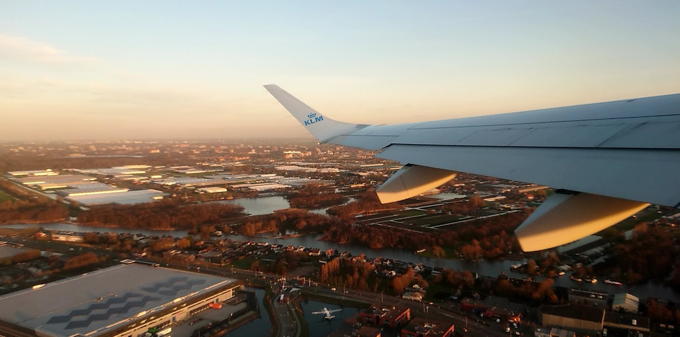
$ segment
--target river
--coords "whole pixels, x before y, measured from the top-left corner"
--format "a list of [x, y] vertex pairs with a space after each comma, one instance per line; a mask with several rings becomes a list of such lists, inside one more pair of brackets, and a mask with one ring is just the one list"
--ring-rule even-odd
[[[437, 258], [420, 255], [409, 251], [398, 249], [374, 249], [353, 245], [343, 245], [331, 242], [319, 240], [318, 236], [311, 235], [292, 238], [278, 238], [269, 236], [247, 237], [239, 235], [233, 235], [229, 237], [234, 240], [245, 241], [267, 242], [289, 246], [301, 246], [323, 250], [332, 249], [349, 252], [353, 255], [365, 254], [368, 258], [384, 257], [416, 264], [475, 272], [481, 275], [495, 277], [502, 273], [512, 277], [525, 279], [526, 275], [511, 271], [510, 266], [519, 263], [525, 263], [526, 259], [514, 260], [483, 260], [474, 262], [455, 259]], [[617, 287], [600, 282], [595, 284], [575, 282], [569, 279], [569, 273], [556, 279], [555, 285], [565, 287], [612, 293], [628, 292], [641, 298], [654, 297], [676, 302], [680, 301], [680, 294], [671, 288], [657, 282], [649, 282], [638, 285]]]
[[234, 337], [268, 336], [269, 336], [272, 330], [272, 325], [264, 303], [264, 297], [265, 291], [261, 289], [247, 289], [250, 291], [254, 291], [256, 296], [260, 314], [258, 318], [255, 319], [227, 334], [227, 336]]
[[[251, 215], [260, 215], [269, 214], [277, 210], [290, 208], [290, 204], [286, 198], [282, 196], [266, 196], [268, 197], [248, 198], [244, 198], [229, 200], [218, 201], [216, 202], [235, 204], [242, 206], [245, 212]], [[312, 209], [308, 210], [314, 213], [326, 215], [326, 210], [331, 207], [324, 207], [326, 208]], [[344, 205], [355, 200], [354, 198], [349, 198], [346, 202], [340, 205]]]
[[[437, 258], [424, 256], [407, 250], [386, 248], [382, 249], [372, 249], [355, 245], [346, 245], [320, 240], [318, 235], [311, 235], [289, 238], [282, 238], [267, 236], [248, 237], [240, 235], [229, 235], [231, 240], [265, 242], [290, 246], [301, 246], [323, 250], [332, 249], [349, 252], [353, 255], [365, 254], [368, 258], [384, 257], [416, 264], [475, 272], [481, 275], [495, 277], [502, 273], [511, 277], [526, 278], [524, 274], [512, 272], [509, 266], [519, 263], [525, 263], [526, 259], [514, 260], [484, 260], [472, 262], [456, 259]], [[557, 278], [555, 284], [559, 286], [613, 293], [629, 292], [641, 298], [654, 297], [676, 302], [680, 302], [680, 293], [660, 283], [650, 282], [638, 285], [620, 287], [604, 284], [601, 279], [597, 284], [579, 283], [570, 280], [568, 274]], [[20, 228], [42, 227], [49, 230], [80, 232], [98, 232], [137, 233], [149, 236], [159, 236], [168, 235], [178, 237], [183, 237], [187, 235], [187, 231], [165, 231], [126, 229], [102, 227], [81, 226], [76, 224], [57, 223], [53, 224], [21, 224], [1, 225], [7, 228]]]
[[[234, 240], [267, 242], [285, 245], [301, 246], [323, 250], [332, 249], [349, 252], [353, 255], [365, 254], [369, 258], [383, 257], [417, 264], [475, 272], [481, 275], [494, 277], [502, 273], [518, 278], [523, 278], [527, 275], [512, 272], [509, 266], [519, 263], [525, 263], [526, 259], [516, 260], [502, 260], [469, 262], [457, 259], [448, 259], [428, 257], [405, 250], [388, 248], [376, 250], [354, 245], [342, 245], [331, 242], [319, 240], [317, 236], [313, 235], [291, 238], [277, 238], [270, 236], [246, 237], [238, 235], [233, 235], [229, 237]], [[641, 298], [654, 297], [680, 302], [680, 294], [671, 288], [659, 283], [651, 282], [639, 285], [618, 287], [605, 284], [601, 281], [595, 284], [585, 283], [578, 283], [570, 280], [568, 274], [556, 279], [556, 285], [560, 286], [599, 291], [611, 293], [629, 292]], [[51, 230], [82, 232], [99, 232], [136, 233], [151, 236], [157, 236], [168, 235], [178, 237], [187, 236], [187, 231], [180, 230], [172, 231], [163, 231], [82, 226], [75, 224], [57, 223], [55, 224], [26, 224], [2, 225], [8, 228], [26, 228], [39, 226]], [[288, 208], [290, 203], [282, 196], [269, 196], [257, 198], [245, 198], [218, 202], [233, 203], [243, 206], [246, 212], [253, 215], [269, 214], [276, 210]], [[432, 196], [447, 199], [457, 198], [461, 196], [453, 193], [442, 193]], [[326, 208], [311, 211], [323, 214]]]

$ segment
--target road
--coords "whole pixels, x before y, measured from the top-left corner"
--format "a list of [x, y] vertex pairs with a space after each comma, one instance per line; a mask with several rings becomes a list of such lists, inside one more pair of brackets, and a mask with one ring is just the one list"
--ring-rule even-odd
[[277, 317], [279, 326], [277, 330], [277, 337], [296, 337], [300, 336], [301, 330], [301, 323], [295, 313], [295, 308], [293, 304], [289, 303], [289, 301], [282, 302], [278, 300], [277, 295], [276, 297], [271, 299], [271, 303], [274, 313]]

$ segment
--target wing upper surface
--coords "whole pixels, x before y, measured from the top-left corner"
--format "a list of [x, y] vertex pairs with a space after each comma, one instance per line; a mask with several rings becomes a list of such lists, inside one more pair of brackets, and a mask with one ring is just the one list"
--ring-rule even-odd
[[406, 163], [548, 185], [553, 187], [677, 207], [680, 203], [680, 110], [680, 94], [637, 99], [460, 119], [385, 126], [372, 126], [332, 139], [331, 143], [381, 150], [379, 157]]
[[465, 146], [542, 147], [672, 149], [680, 149], [680, 94], [675, 94], [603, 103], [598, 103], [485, 116], [417, 123], [392, 125], [374, 125], [329, 139], [330, 143], [378, 150], [393, 144]]
[[380, 151], [378, 157], [398, 161], [405, 165], [376, 191], [380, 200], [387, 202], [406, 199], [447, 181], [459, 171], [550, 186], [559, 190], [547, 198], [541, 206], [515, 230], [520, 247], [527, 251], [541, 250], [568, 243], [606, 228], [632, 215], [653, 203], [680, 208], [680, 94], [668, 95], [476, 117], [396, 125], [359, 125], [340, 122], [324, 117], [278, 87], [268, 86], [268, 90], [318, 139], [324, 142]]
[[680, 94], [667, 95], [475, 117], [405, 124], [363, 126], [349, 130], [340, 130], [324, 142], [381, 151], [378, 157], [411, 164], [491, 176], [519, 181], [536, 183], [558, 188], [677, 207], [680, 205], [680, 106]]

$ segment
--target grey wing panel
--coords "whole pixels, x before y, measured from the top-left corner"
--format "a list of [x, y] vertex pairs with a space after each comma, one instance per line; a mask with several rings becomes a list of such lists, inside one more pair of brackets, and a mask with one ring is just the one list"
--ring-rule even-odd
[[392, 145], [376, 156], [383, 158], [408, 163], [437, 168], [478, 174], [519, 181], [535, 183], [560, 188], [632, 200], [649, 202], [662, 205], [675, 206], [680, 202], [680, 151], [666, 150], [604, 149], [477, 147], [411, 145]]
[[445, 145], [468, 146], [544, 147], [614, 148], [680, 149], [680, 116], [670, 116], [646, 117], [634, 119], [622, 119], [587, 121], [553, 122], [545, 123], [490, 126], [448, 127], [426, 129], [420, 128], [410, 128], [402, 135], [393, 140], [393, 144]]
[[476, 146], [593, 148], [664, 149], [680, 149], [680, 94], [676, 94], [620, 101], [528, 111], [497, 115], [419, 123], [379, 126], [369, 126], [353, 132], [343, 134], [330, 140], [331, 143], [377, 150], [393, 144]]
[[371, 125], [353, 132], [344, 134], [333, 138], [328, 141], [328, 143], [349, 146], [371, 150], [378, 150], [390, 145], [401, 135], [405, 133], [412, 124], [402, 124], [398, 125]]
[[680, 114], [680, 94], [665, 95], [587, 104], [541, 109], [482, 116], [418, 123], [414, 128], [425, 128], [488, 126], [528, 124], [547, 123], [577, 121], [610, 120], [615, 119], [635, 119], [645, 117], [664, 116]]

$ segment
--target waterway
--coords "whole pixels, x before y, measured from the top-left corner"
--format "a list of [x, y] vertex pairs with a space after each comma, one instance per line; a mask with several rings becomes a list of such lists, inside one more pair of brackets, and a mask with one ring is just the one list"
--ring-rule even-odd
[[453, 193], [444, 192], [444, 193], [429, 195], [427, 196], [429, 197], [441, 200], [445, 200], [458, 199], [466, 198], [466, 196], [464, 195]]
[[265, 291], [261, 289], [247, 289], [250, 291], [254, 291], [256, 296], [260, 314], [259, 317], [240, 327], [226, 335], [233, 337], [240, 337], [263, 336], [271, 336], [272, 324], [268, 315], [264, 301], [264, 297]]
[[267, 196], [269, 197], [249, 198], [242, 198], [231, 200], [217, 201], [223, 203], [237, 204], [243, 207], [245, 212], [251, 215], [261, 215], [273, 213], [276, 210], [285, 209], [290, 207], [287, 199], [282, 196]]
[[[456, 270], [466, 270], [480, 274], [478, 275], [495, 277], [503, 273], [511, 277], [520, 278], [526, 278], [527, 276], [510, 270], [511, 265], [519, 263], [526, 263], [526, 259], [512, 260], [493, 260], [469, 261], [464, 260], [429, 257], [404, 250], [396, 249], [374, 249], [353, 245], [343, 245], [331, 242], [319, 240], [318, 236], [311, 235], [291, 238], [281, 238], [268, 236], [248, 237], [237, 235], [230, 236], [232, 240], [266, 242], [288, 246], [301, 246], [323, 250], [332, 249], [348, 252], [355, 256], [363, 253], [368, 258], [384, 257], [411, 263], [435, 267], [449, 268]], [[567, 274], [556, 279], [555, 285], [565, 287], [604, 292], [612, 294], [617, 293], [628, 292], [641, 298], [654, 297], [676, 302], [680, 301], [680, 294], [664, 284], [652, 282], [631, 286], [614, 286], [605, 284], [601, 279], [597, 284], [585, 283], [578, 283], [570, 280]]]
[[[358, 313], [359, 309], [355, 307], [326, 303], [315, 300], [308, 300], [301, 303], [304, 314], [309, 330], [309, 337], [323, 337], [327, 336], [332, 332], [336, 330], [344, 324], [343, 322]], [[330, 314], [336, 317], [329, 320], [325, 319], [323, 314], [311, 314], [315, 312], [323, 311], [324, 307], [330, 310], [341, 310]]]
[[[277, 210], [286, 209], [290, 207], [288, 200], [282, 196], [266, 196], [268, 197], [248, 198], [244, 198], [229, 200], [218, 201], [216, 202], [235, 204], [242, 206], [245, 212], [251, 215], [260, 215], [269, 214]], [[326, 215], [326, 210], [331, 207], [325, 207], [327, 208], [311, 209], [310, 212]], [[355, 200], [354, 198], [349, 198], [343, 205]]]
[[[321, 302], [316, 300], [303, 300], [301, 303], [303, 309], [305, 320], [308, 325], [309, 337], [324, 337], [342, 325], [343, 321], [358, 313], [359, 309], [355, 307]], [[264, 290], [255, 288], [257, 289], [247, 289], [255, 292], [260, 313], [259, 317], [231, 332], [226, 336], [235, 337], [268, 336], [272, 330], [272, 324], [264, 302]], [[342, 310], [332, 314], [337, 317], [330, 320], [323, 319], [323, 315], [316, 315], [311, 312], [322, 311], [324, 307], [330, 310], [340, 309]]]
[[[502, 273], [511, 277], [526, 278], [524, 274], [512, 272], [510, 268], [513, 264], [526, 263], [526, 259], [513, 260], [469, 261], [430, 257], [399, 249], [371, 249], [364, 247], [350, 244], [346, 245], [320, 240], [319, 236], [311, 235], [284, 238], [268, 236], [249, 237], [238, 235], [229, 235], [231, 240], [265, 242], [290, 246], [300, 246], [325, 250], [332, 249], [348, 252], [355, 256], [363, 253], [366, 257], [371, 258], [383, 257], [416, 264], [475, 272], [481, 275], [495, 277]], [[676, 302], [680, 302], [680, 293], [660, 283], [652, 282], [631, 286], [623, 286], [619, 287], [605, 284], [601, 279], [597, 284], [579, 283], [570, 280], [568, 274], [556, 279], [556, 286], [567, 287], [611, 293], [629, 292], [641, 298], [654, 297]], [[98, 232], [137, 233], [149, 236], [160, 236], [167, 235], [184, 238], [188, 231], [162, 231], [83, 226], [66, 223], [56, 223], [54, 224], [19, 224], [1, 225], [6, 228], [23, 228], [40, 227], [50, 230], [81, 232]]]

